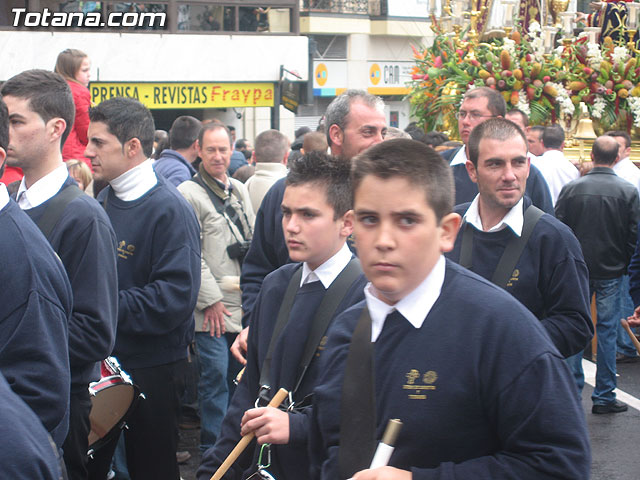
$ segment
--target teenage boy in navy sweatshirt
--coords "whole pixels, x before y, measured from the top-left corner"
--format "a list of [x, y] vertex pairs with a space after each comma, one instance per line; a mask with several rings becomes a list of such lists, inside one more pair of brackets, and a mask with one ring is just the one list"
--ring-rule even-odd
[[[291, 163], [281, 207], [283, 232], [290, 257], [295, 262], [281, 267], [266, 277], [252, 313], [246, 371], [237, 389], [223, 423], [221, 435], [213, 448], [205, 453], [198, 475], [201, 480], [210, 478], [243, 435], [254, 431], [258, 445], [253, 442], [224, 478], [231, 479], [245, 479], [255, 472], [260, 445], [271, 443], [271, 465], [267, 470], [280, 480], [305, 478], [309, 467], [307, 445], [309, 397], [319, 374], [318, 359], [324, 355], [325, 327], [315, 336], [311, 333], [319, 325], [323, 325], [322, 313], [327, 323], [337, 314], [363, 299], [364, 280], [359, 264], [346, 245], [346, 239], [352, 232], [351, 192], [349, 178], [349, 163], [319, 152], [312, 152]], [[293, 403], [302, 406], [286, 412], [275, 408], [253, 408], [259, 395], [264, 406], [281, 386], [292, 392]], [[272, 388], [261, 392], [261, 385], [266, 383]], [[291, 302], [287, 300], [286, 291], [292, 291]], [[277, 325], [285, 325], [279, 334], [273, 333], [279, 329]]]
[[[395, 139], [374, 146], [355, 159], [352, 169], [356, 244], [363, 269], [371, 283], [365, 288], [365, 300], [342, 314], [332, 324], [320, 367], [322, 375], [315, 390], [310, 451], [312, 455], [311, 478], [368, 480], [375, 479], [452, 479], [467, 478], [572, 479], [589, 477], [590, 451], [584, 416], [567, 367], [536, 318], [512, 296], [468, 270], [444, 259], [442, 252], [452, 249], [461, 217], [453, 212], [453, 182], [450, 168], [435, 151], [413, 140]], [[388, 466], [368, 469], [376, 446], [390, 418], [404, 421]]]
[[73, 310], [69, 325], [69, 359], [71, 375], [69, 431], [63, 445], [65, 462], [71, 480], [86, 478], [88, 441], [91, 401], [88, 391], [88, 384], [99, 379], [98, 363], [109, 356], [114, 345], [117, 316], [117, 288], [115, 246], [115, 236], [105, 212], [96, 201], [83, 193], [69, 174], [61, 155], [61, 148], [72, 127], [75, 114], [74, 100], [67, 82], [58, 74], [43, 70], [28, 70], [13, 77], [4, 83], [1, 90], [9, 110], [10, 128], [10, 141], [7, 161], [9, 165], [23, 168], [24, 175], [16, 196], [17, 203], [41, 229], [60, 258], [67, 272], [73, 292]]
[[193, 313], [200, 284], [200, 248], [199, 227], [192, 208], [173, 186], [155, 173], [150, 159], [155, 128], [153, 119], [148, 109], [138, 101], [126, 98], [112, 98], [90, 110], [89, 143], [84, 155], [92, 161], [95, 178], [109, 182], [109, 186], [100, 195], [99, 200], [104, 206], [116, 233], [119, 299], [118, 310], [118, 325], [114, 354], [146, 397], [138, 406], [128, 421], [128, 429], [124, 432], [128, 470], [132, 478], [180, 479], [176, 456], [182, 369], [187, 357], [187, 347], [193, 338], [194, 326]]

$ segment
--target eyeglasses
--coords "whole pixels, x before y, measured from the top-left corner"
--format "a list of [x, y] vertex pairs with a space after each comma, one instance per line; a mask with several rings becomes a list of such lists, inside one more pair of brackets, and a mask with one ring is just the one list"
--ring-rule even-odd
[[479, 112], [475, 111], [469, 112], [462, 110], [456, 113], [456, 118], [459, 119], [464, 119], [468, 116], [470, 120], [479, 120], [483, 118], [489, 118], [496, 117], [496, 115], [486, 115], [482, 114]]

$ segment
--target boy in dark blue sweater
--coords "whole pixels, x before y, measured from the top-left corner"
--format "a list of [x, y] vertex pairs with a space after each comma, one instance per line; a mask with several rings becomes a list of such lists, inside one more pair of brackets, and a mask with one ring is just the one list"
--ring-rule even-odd
[[[572, 386], [569, 370], [537, 320], [517, 300], [480, 277], [444, 259], [441, 253], [452, 249], [461, 217], [453, 212], [453, 182], [449, 166], [432, 149], [412, 140], [394, 139], [371, 148], [355, 159], [352, 171], [355, 216], [354, 233], [363, 270], [371, 283], [365, 289], [365, 300], [339, 316], [332, 325], [320, 367], [322, 375], [315, 391], [311, 434], [312, 478], [368, 480], [377, 479], [478, 479], [511, 478], [527, 479], [588, 478], [590, 465], [589, 441], [583, 413]], [[400, 419], [404, 423], [388, 465], [368, 470], [375, 447], [390, 419]]]
[[199, 227], [192, 208], [173, 186], [155, 173], [148, 157], [151, 153], [155, 125], [150, 112], [138, 100], [115, 98], [101, 103], [90, 111], [89, 142], [85, 155], [92, 160], [95, 178], [108, 181], [110, 186], [101, 193], [99, 200], [104, 206], [116, 233], [119, 299], [118, 310], [118, 327], [114, 352], [121, 364], [146, 396], [129, 419], [125, 437], [128, 470], [132, 478], [180, 478], [175, 454], [177, 450], [179, 398], [182, 380], [181, 369], [187, 357], [187, 347], [192, 340], [194, 329], [193, 313], [200, 284], [200, 250]]
[[[323, 355], [325, 322], [362, 299], [365, 280], [358, 263], [346, 245], [346, 240], [352, 231], [351, 193], [349, 179], [349, 164], [320, 152], [311, 152], [291, 164], [281, 207], [283, 215], [282, 228], [291, 259], [298, 263], [284, 265], [266, 277], [251, 316], [247, 365], [223, 423], [221, 434], [214, 447], [205, 453], [198, 475], [198, 479], [209, 479], [244, 434], [255, 432], [259, 446], [253, 442], [224, 478], [245, 479], [255, 472], [260, 445], [270, 443], [271, 465], [267, 470], [280, 480], [305, 478], [309, 467], [307, 451], [308, 411], [309, 398], [319, 374], [318, 361]], [[252, 408], [258, 397], [267, 403], [281, 386], [292, 393], [293, 409], [286, 412], [272, 408]], [[264, 384], [271, 386], [270, 390], [260, 389]], [[319, 334], [313, 335], [317, 327]]]

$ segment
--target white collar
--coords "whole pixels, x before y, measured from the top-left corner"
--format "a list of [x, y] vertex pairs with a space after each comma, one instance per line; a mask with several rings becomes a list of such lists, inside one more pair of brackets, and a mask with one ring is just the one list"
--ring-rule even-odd
[[127, 201], [132, 201], [141, 197], [157, 184], [158, 180], [153, 169], [153, 161], [148, 159], [127, 171], [111, 181], [110, 184], [113, 189], [115, 194], [120, 200]]
[[421, 328], [428, 314], [440, 295], [445, 276], [446, 262], [442, 254], [437, 262], [425, 279], [411, 292], [393, 306], [389, 305], [377, 298], [374, 286], [369, 282], [364, 290], [367, 307], [369, 311], [372, 323], [371, 341], [375, 342], [382, 331], [387, 315], [396, 310], [406, 318], [416, 329]]
[[352, 258], [352, 254], [345, 242], [345, 243], [339, 251], [314, 270], [311, 270], [306, 262], [303, 263], [302, 269], [302, 274], [300, 286], [318, 280], [322, 283], [325, 289], [328, 289], [329, 287], [337, 277], [341, 273]]
[[[517, 204], [511, 208], [498, 224], [488, 230], [488, 232], [496, 232], [508, 227], [519, 237], [522, 235], [523, 223], [524, 223], [523, 204], [523, 198], [521, 198]], [[464, 216], [462, 220], [469, 223], [480, 231], [484, 231], [478, 207], [480, 193], [474, 199]]]
[[564, 159], [566, 158], [563, 152], [559, 150], [551, 149], [553, 150], [548, 150], [543, 153], [542, 156], [541, 156], [537, 158], [545, 159], [549, 159], [553, 160], [561, 158]]
[[466, 164], [467, 159], [466, 150], [466, 145], [463, 145], [458, 151], [451, 161], [449, 166], [454, 166], [460, 164]]
[[9, 196], [6, 186], [2, 183], [0, 181], [0, 210], [4, 209], [5, 207], [9, 202], [10, 197]]
[[37, 207], [51, 198], [58, 193], [69, 176], [67, 168], [65, 164], [61, 163], [58, 167], [37, 181], [27, 189], [24, 176], [21, 182], [16, 196], [19, 206], [23, 209], [28, 209]]

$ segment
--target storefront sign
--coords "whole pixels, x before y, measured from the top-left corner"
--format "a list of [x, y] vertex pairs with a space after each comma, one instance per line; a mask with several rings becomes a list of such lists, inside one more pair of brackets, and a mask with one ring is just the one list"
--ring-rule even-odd
[[380, 95], [404, 95], [410, 92], [405, 83], [411, 80], [410, 71], [414, 63], [408, 61], [406, 62], [368, 62], [369, 80], [368, 92], [373, 94]]

